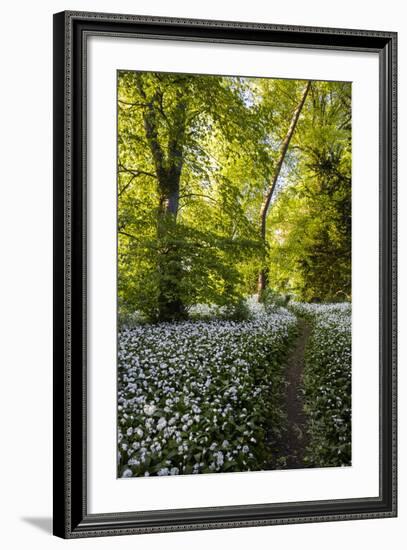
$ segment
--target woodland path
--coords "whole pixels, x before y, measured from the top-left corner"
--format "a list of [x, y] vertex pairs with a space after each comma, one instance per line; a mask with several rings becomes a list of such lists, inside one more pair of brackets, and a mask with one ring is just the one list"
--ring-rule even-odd
[[304, 460], [305, 451], [308, 441], [307, 442], [306, 416], [303, 409], [304, 405], [303, 395], [301, 390], [305, 359], [304, 357], [306, 345], [310, 334], [310, 327], [303, 319], [299, 318], [298, 323], [298, 334], [295, 340], [287, 358], [285, 373], [286, 385], [284, 391], [282, 406], [287, 418], [287, 428], [281, 436], [278, 442], [270, 443], [273, 449], [273, 458], [269, 469], [295, 469], [306, 467]]

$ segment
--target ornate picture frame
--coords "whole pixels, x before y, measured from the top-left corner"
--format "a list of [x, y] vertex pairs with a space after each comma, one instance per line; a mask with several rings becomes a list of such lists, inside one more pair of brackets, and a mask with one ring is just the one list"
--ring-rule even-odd
[[[397, 36], [394, 32], [290, 26], [224, 21], [198, 20], [65, 11], [54, 16], [54, 535], [69, 538], [299, 523], [393, 517], [397, 515], [397, 393], [396, 389], [397, 335], [397, 263], [396, 193], [397, 171]], [[379, 272], [379, 344], [377, 352], [379, 367], [379, 493], [376, 497], [360, 494], [357, 498], [251, 503], [229, 505], [131, 511], [108, 510], [104, 513], [90, 513], [88, 501], [88, 385], [87, 358], [89, 353], [87, 316], [88, 300], [87, 258], [88, 250], [87, 214], [89, 209], [87, 190], [87, 42], [91, 36], [102, 36], [121, 40], [132, 37], [214, 44], [232, 44], [247, 47], [306, 49], [311, 51], [369, 53], [377, 55], [379, 66], [379, 156], [371, 160], [379, 164]]]

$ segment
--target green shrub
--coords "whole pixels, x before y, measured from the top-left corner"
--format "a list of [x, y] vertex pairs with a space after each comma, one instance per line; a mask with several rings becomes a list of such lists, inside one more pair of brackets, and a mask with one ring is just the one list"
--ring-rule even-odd
[[271, 312], [281, 307], [286, 307], [290, 299], [290, 295], [281, 294], [271, 288], [267, 288], [262, 292], [261, 299], [263, 303], [266, 310]]
[[228, 304], [222, 308], [222, 316], [224, 319], [236, 321], [243, 321], [247, 320], [251, 317], [251, 313], [248, 305], [246, 301], [242, 299], [234, 303]]

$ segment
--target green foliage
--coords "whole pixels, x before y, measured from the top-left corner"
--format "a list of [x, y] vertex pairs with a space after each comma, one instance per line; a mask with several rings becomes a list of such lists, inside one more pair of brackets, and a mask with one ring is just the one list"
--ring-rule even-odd
[[[350, 85], [345, 83], [314, 82], [297, 126], [269, 212], [267, 242], [263, 242], [259, 233], [259, 211], [274, 171], [280, 145], [304, 85], [303, 81], [120, 71], [118, 75], [118, 288], [120, 313], [124, 315], [138, 311], [144, 320], [153, 321], [185, 319], [194, 304], [212, 304], [238, 311], [244, 297], [256, 293], [259, 270], [268, 268], [270, 287], [280, 294], [294, 294], [302, 299], [341, 300], [350, 296], [351, 164], [350, 115]], [[242, 310], [236, 317], [245, 317]]]
[[286, 295], [281, 294], [269, 287], [262, 292], [261, 299], [265, 307], [266, 311], [272, 311], [281, 307], [286, 307], [290, 300], [290, 295], [286, 294]]
[[223, 315], [225, 319], [236, 321], [244, 321], [250, 319], [250, 310], [245, 300], [240, 299], [236, 302], [227, 304], [224, 310]]
[[350, 99], [350, 85], [345, 83], [314, 83], [311, 90], [311, 98], [295, 139], [297, 160], [294, 168], [287, 178], [287, 183], [274, 204], [269, 217], [269, 256], [270, 278], [279, 291], [294, 293], [298, 299], [306, 301], [313, 300], [335, 302], [350, 299], [351, 293], [351, 136], [349, 103]]

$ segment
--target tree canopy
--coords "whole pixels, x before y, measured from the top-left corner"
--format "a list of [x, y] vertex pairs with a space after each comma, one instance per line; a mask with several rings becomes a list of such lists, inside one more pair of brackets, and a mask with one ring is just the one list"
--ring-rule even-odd
[[118, 286], [120, 311], [124, 313], [139, 311], [150, 321], [185, 319], [191, 306], [200, 303], [235, 307], [248, 295], [267, 290], [294, 295], [301, 300], [340, 301], [350, 297], [351, 279], [351, 85], [347, 83], [124, 71], [118, 73]]

